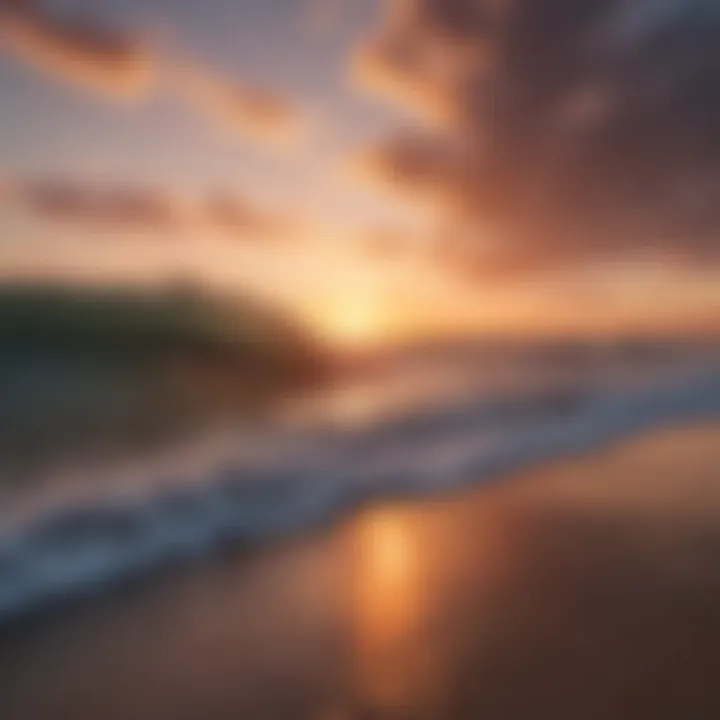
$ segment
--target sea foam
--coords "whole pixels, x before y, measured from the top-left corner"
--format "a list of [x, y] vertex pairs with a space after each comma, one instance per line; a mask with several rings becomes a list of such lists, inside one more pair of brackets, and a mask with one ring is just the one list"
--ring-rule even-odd
[[706, 370], [654, 378], [652, 382], [583, 387], [544, 387], [532, 391], [492, 393], [479, 389], [410, 408], [384, 409], [382, 414], [342, 424], [326, 409], [312, 422], [266, 429], [237, 443], [234, 454], [218, 462], [177, 469], [177, 474], [134, 486], [134, 491], [80, 496], [62, 504], [50, 505], [7, 528], [0, 542], [0, 622], [5, 623], [97, 593], [109, 591], [131, 581], [211, 553], [225, 547], [298, 532], [325, 523], [367, 502], [442, 493], [454, 488], [497, 481], [512, 472], [553, 459], [592, 451], [650, 428], [720, 418], [720, 371]]

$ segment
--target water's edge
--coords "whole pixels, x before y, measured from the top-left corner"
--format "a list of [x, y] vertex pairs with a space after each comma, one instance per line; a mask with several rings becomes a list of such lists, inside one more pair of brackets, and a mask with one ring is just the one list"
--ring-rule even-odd
[[396, 425], [313, 459], [290, 457], [267, 468], [236, 466], [209, 475], [201, 485], [155, 492], [131, 501], [92, 504], [52, 513], [11, 531], [0, 543], [0, 623], [4, 624], [98, 592], [110, 590], [169, 566], [204, 557], [228, 545], [297, 533], [330, 521], [368, 502], [441, 493], [450, 489], [496, 481], [511, 473], [548, 461], [593, 451], [649, 430], [663, 426], [720, 419], [720, 375], [714, 374], [643, 391], [612, 393], [569, 408], [553, 408], [489, 428], [486, 413], [468, 414], [408, 431], [407, 421], [397, 420]]

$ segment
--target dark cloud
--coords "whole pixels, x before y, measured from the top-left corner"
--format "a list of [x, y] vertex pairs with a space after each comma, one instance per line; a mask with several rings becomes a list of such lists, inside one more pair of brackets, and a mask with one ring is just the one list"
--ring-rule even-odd
[[143, 95], [152, 85], [156, 67], [155, 58], [140, 39], [127, 32], [105, 26], [86, 16], [67, 15], [56, 12], [38, 0], [0, 0], [0, 45], [4, 51], [59, 77], [113, 97], [133, 97]]
[[431, 132], [392, 140], [368, 153], [368, 162], [377, 178], [441, 203], [455, 222], [495, 244], [476, 253], [482, 266], [509, 269], [653, 253], [690, 261], [716, 259], [720, 243], [720, 4], [703, 0], [395, 0], [381, 29], [359, 53], [365, 81], [393, 91], [402, 100], [422, 98], [443, 122]]

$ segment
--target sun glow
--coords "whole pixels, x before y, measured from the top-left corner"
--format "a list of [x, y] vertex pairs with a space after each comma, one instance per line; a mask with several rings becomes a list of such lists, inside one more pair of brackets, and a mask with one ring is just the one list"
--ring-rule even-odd
[[329, 298], [322, 305], [318, 305], [312, 313], [311, 321], [327, 341], [344, 348], [355, 349], [381, 343], [391, 335], [392, 323], [387, 310], [374, 298], [360, 294], [345, 293]]

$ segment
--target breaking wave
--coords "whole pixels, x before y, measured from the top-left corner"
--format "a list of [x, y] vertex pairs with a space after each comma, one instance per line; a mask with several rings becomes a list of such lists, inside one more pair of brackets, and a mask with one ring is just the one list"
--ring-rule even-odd
[[314, 419], [249, 432], [230, 443], [232, 453], [192, 464], [178, 461], [174, 474], [165, 467], [146, 468], [146, 481], [124, 484], [118, 479], [111, 492], [68, 495], [7, 523], [0, 545], [0, 622], [9, 622], [65, 602], [107, 590], [166, 567], [209, 554], [231, 544], [260, 541], [269, 537], [293, 533], [327, 522], [367, 502], [398, 497], [410, 497], [499, 480], [508, 473], [549, 460], [590, 451], [650, 428], [720, 417], [720, 371], [677, 373], [644, 383], [569, 388], [560, 387], [497, 393], [470, 389], [449, 398], [410, 408], [383, 408], [383, 413], [340, 424], [325, 404]]

